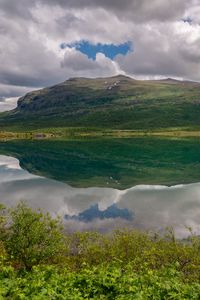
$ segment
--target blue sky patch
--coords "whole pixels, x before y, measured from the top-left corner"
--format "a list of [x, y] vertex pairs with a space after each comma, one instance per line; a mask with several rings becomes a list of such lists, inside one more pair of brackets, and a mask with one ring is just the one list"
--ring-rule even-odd
[[192, 18], [188, 17], [184, 18], [181, 20], [185, 23], [193, 24], [192, 23]]
[[120, 44], [103, 44], [101, 43], [93, 44], [88, 41], [83, 40], [83, 41], [72, 43], [71, 44], [63, 43], [60, 46], [61, 49], [64, 49], [68, 47], [70, 48], [74, 48], [79, 51], [88, 56], [88, 58], [95, 60], [96, 58], [96, 54], [98, 53], [102, 53], [107, 57], [113, 60], [114, 59], [116, 55], [120, 54], [125, 55], [129, 52], [132, 51], [132, 42], [128, 41], [124, 43]]

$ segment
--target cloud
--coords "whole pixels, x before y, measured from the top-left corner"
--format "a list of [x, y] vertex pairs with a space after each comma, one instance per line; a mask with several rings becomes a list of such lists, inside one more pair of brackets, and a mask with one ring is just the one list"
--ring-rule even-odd
[[[61, 82], [72, 76], [86, 76], [94, 77], [115, 75], [118, 71], [134, 77], [145, 78], [160, 76], [178, 77], [200, 81], [200, 61], [199, 56], [200, 38], [200, 8], [199, 1], [193, 0], [152, 0], [149, 6], [149, 0], [113, 0], [109, 1], [105, 0], [28, 0], [14, 1], [0, 0], [1, 17], [0, 22], [0, 70], [0, 97], [15, 97], [23, 95], [27, 90], [48, 86]], [[69, 46], [65, 49], [60, 49], [60, 45], [64, 42], [69, 45], [81, 40], [85, 40], [94, 45], [101, 44], [119, 45], [129, 41], [134, 45], [134, 52], [121, 55], [115, 57], [108, 53], [98, 53], [95, 60], [93, 61], [73, 47], [70, 52]], [[192, 20], [187, 23], [183, 20]]]
[[177, 77], [187, 79], [200, 81], [200, 56], [198, 50], [200, 46], [200, 26], [198, 25], [192, 26], [188, 23], [181, 21], [171, 23], [167, 23], [167, 27], [163, 24], [158, 24], [144, 25], [135, 29], [134, 37], [135, 45], [134, 52], [129, 54], [125, 57], [119, 55], [116, 60], [120, 68], [128, 74], [143, 77], [161, 76], [166, 77]]
[[198, 4], [198, 0], [197, 1], [191, 0], [170, 0], [166, 1], [162, 0], [152, 0], [150, 6], [148, 0], [126, 0], [122, 1], [118, 0], [109, 0], [111, 1], [103, 0], [39, 0], [22, 0], [17, 4], [13, 2], [5, 0], [1, 0], [0, 4], [3, 10], [8, 14], [13, 16], [15, 15], [26, 18], [31, 16], [29, 10], [36, 6], [40, 6], [45, 5], [65, 8], [72, 9], [95, 9], [99, 8], [111, 11], [113, 13], [132, 13], [132, 16], [140, 15], [141, 18], [151, 16], [151, 19], [154, 18], [162, 21], [166, 19], [172, 19], [173, 17], [184, 13], [187, 8]]
[[15, 108], [17, 105], [17, 103], [18, 97], [14, 97], [10, 98], [0, 99], [0, 112], [7, 111], [8, 111]]
[[34, 87], [28, 87], [18, 86], [12, 85], [0, 84], [0, 98], [15, 97], [19, 96], [28, 92], [34, 89], [32, 88]]
[[117, 64], [115, 62], [108, 58], [102, 53], [98, 53], [96, 56], [96, 60], [89, 59], [87, 56], [73, 48], [68, 48], [65, 52], [64, 58], [61, 64], [62, 68], [66, 68], [68, 73], [71, 77], [78, 76], [92, 77], [105, 76], [109, 76], [114, 75], [119, 73], [120, 71]]
[[67, 0], [69, 1], [61, 0], [56, 1], [54, 0], [43, 0], [42, 3], [47, 3], [53, 5], [59, 5], [65, 8], [88, 9], [93, 9], [102, 8], [100, 9], [108, 10], [112, 13], [116, 14], [120, 18], [130, 18], [135, 20], [138, 22], [147, 22], [150, 20], [157, 20], [161, 21], [172, 20], [176, 19], [184, 14], [191, 1], [181, 0], [167, 0], [169, 1], [161, 0], [151, 0], [151, 4], [149, 4], [149, 0], [126, 0], [122, 1], [118, 0], [113, 0], [109, 1], [105, 0]]
[[15, 86], [20, 86], [25, 87], [29, 86], [36, 87], [52, 84], [63, 79], [62, 71], [60, 67], [60, 63], [57, 57], [53, 51], [49, 50], [31, 30], [31, 25], [23, 20], [18, 23], [15, 19], [11, 20], [7, 20], [6, 18], [1, 18], [0, 25], [2, 29], [2, 33], [0, 35], [1, 40], [0, 49], [0, 66], [1, 70], [0, 77], [0, 83]]

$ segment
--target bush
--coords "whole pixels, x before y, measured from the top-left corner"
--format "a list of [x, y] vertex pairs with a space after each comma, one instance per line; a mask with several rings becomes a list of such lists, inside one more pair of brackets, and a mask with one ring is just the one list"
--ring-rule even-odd
[[0, 299], [42, 299], [70, 299], [74, 300], [89, 299], [133, 299], [144, 300], [153, 299], [200, 300], [200, 239], [197, 235], [181, 241], [176, 240], [174, 234], [163, 237], [155, 236], [135, 230], [121, 230], [106, 234], [91, 232], [78, 232], [70, 234], [63, 234], [60, 219], [52, 219], [50, 215], [35, 211], [27, 207], [24, 203], [20, 203], [17, 207], [1, 215], [0, 265]]
[[0, 203], [0, 239], [2, 239], [4, 234], [5, 234], [5, 230], [6, 216], [6, 209], [4, 205]]
[[64, 236], [62, 232], [62, 227], [59, 219], [53, 219], [48, 213], [44, 214], [39, 211], [34, 211], [23, 203], [20, 203], [18, 206], [10, 211], [11, 223], [7, 231], [6, 237], [4, 240], [7, 253], [18, 263], [23, 267], [27, 269], [31, 269], [35, 265], [47, 262], [51, 259], [55, 258], [62, 251], [64, 244]]
[[22, 276], [17, 276], [12, 268], [5, 268], [3, 272], [3, 277], [0, 282], [0, 296], [3, 299], [39, 299], [44, 300], [51, 299], [76, 300], [89, 299], [128, 300], [132, 299], [137, 300], [174, 300], [199, 300], [200, 292], [200, 284], [194, 283], [189, 284], [185, 283], [181, 280], [181, 274], [177, 271], [175, 266], [152, 271], [145, 267], [141, 272], [137, 273], [132, 270], [131, 264], [128, 264], [125, 269], [118, 266], [112, 265], [106, 267], [101, 265], [97, 267], [89, 268], [86, 266], [79, 272], [74, 272], [62, 270], [61, 272], [56, 266], [34, 267], [31, 272], [27, 272]]

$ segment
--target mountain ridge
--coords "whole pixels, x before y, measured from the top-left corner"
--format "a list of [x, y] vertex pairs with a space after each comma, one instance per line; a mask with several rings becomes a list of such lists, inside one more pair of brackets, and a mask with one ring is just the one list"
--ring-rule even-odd
[[176, 127], [200, 126], [200, 83], [185, 81], [180, 81], [171, 78], [156, 80], [137, 80], [127, 76], [120, 74], [115, 76], [95, 78], [75, 77], [58, 84], [28, 93], [24, 96], [19, 98], [17, 108], [6, 113], [0, 114], [0, 128], [16, 127], [21, 128], [22, 124], [28, 129], [33, 129], [53, 127], [88, 127], [118, 129], [140, 129]]

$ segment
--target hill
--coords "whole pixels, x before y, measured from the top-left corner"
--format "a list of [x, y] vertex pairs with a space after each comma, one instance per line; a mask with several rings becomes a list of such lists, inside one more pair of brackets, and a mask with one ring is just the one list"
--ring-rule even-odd
[[16, 109], [5, 113], [0, 113], [0, 129], [5, 130], [9, 129], [16, 130], [24, 130], [24, 127], [28, 130], [53, 127], [73, 127], [117, 129], [139, 129], [146, 130], [158, 128], [181, 127], [198, 127], [200, 124], [200, 84], [194, 82], [173, 80], [175, 79], [140, 81], [121, 75], [112, 77], [91, 79], [83, 78], [72, 78], [54, 86], [31, 92], [20, 98]]

